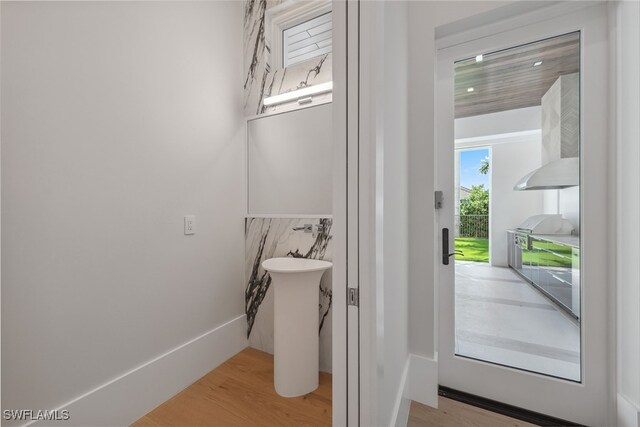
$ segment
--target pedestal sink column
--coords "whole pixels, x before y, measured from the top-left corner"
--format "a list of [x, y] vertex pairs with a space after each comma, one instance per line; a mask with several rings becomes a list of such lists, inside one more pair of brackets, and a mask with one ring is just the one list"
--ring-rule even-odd
[[277, 393], [285, 397], [293, 397], [310, 393], [318, 387], [319, 377], [319, 284], [324, 271], [331, 267], [331, 263], [325, 261], [290, 258], [275, 258], [264, 261], [263, 266], [271, 275], [274, 288], [274, 384]]

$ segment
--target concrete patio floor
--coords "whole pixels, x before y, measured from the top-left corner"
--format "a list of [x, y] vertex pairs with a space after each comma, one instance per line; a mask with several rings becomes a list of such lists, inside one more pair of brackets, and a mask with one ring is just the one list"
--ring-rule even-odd
[[576, 381], [580, 381], [580, 328], [578, 322], [570, 317], [546, 298], [531, 285], [523, 280], [512, 269], [492, 266], [486, 263], [456, 261], [456, 354], [482, 360]]

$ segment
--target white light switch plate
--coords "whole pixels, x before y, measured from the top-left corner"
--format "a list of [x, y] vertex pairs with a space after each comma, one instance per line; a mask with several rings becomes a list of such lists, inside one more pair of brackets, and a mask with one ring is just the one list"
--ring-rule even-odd
[[185, 215], [184, 218], [184, 234], [187, 235], [191, 235], [195, 234], [195, 216], [193, 215]]

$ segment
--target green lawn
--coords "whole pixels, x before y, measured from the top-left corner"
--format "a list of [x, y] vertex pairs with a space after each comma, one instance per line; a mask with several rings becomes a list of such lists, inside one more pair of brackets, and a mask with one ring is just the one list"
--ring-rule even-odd
[[[547, 242], [536, 241], [535, 246], [536, 251], [523, 254], [523, 263], [528, 263], [532, 262], [539, 265], [544, 266], [567, 268], [572, 268], [572, 251], [570, 247]], [[464, 255], [456, 255], [454, 259], [462, 261], [489, 262], [488, 239], [478, 238], [455, 238], [455, 249], [462, 251]]]
[[571, 247], [550, 242], [537, 240], [534, 240], [533, 246], [535, 250], [523, 253], [522, 258], [523, 263], [533, 263], [541, 266], [558, 267], [567, 269], [571, 269], [574, 262], [577, 262], [577, 259], [573, 257], [573, 251]]
[[488, 249], [489, 243], [488, 239], [476, 238], [455, 238], [455, 249], [463, 252], [465, 255], [456, 255], [454, 259], [464, 261], [487, 262], [489, 261], [489, 251]]

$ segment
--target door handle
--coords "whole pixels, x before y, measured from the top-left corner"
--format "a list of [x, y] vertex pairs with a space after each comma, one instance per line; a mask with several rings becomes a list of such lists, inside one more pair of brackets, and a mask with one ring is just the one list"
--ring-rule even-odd
[[449, 228], [442, 228], [442, 261], [443, 265], [449, 265], [450, 261], [450, 257], [457, 254], [464, 255], [463, 251], [458, 250], [454, 250], [451, 254], [449, 251]]

